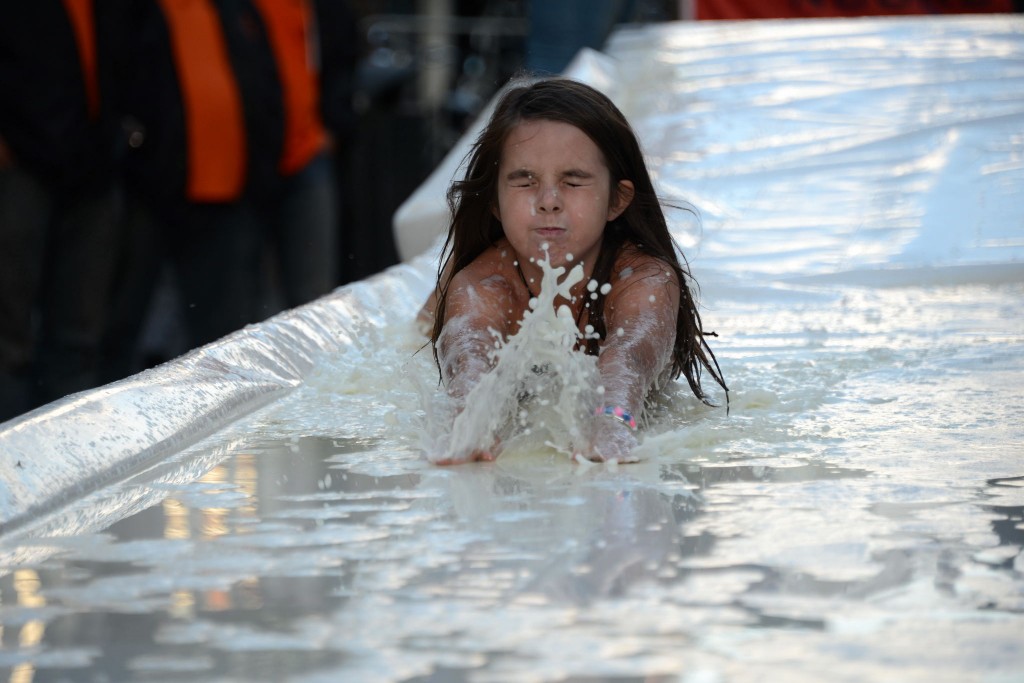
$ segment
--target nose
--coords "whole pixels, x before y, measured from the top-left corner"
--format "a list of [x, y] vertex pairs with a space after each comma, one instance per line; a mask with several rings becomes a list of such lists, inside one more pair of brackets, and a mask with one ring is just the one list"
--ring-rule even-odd
[[562, 201], [558, 191], [557, 185], [542, 185], [539, 191], [538, 206], [539, 210], [546, 213], [559, 212], [562, 207]]

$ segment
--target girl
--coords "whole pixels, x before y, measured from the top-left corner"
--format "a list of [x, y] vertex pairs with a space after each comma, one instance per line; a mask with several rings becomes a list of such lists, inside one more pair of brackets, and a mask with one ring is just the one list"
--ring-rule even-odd
[[[491, 369], [495, 331], [504, 340], [515, 334], [541, 280], [540, 260], [569, 269], [581, 262], [585, 277], [554, 304], [569, 306], [581, 334], [582, 351], [597, 356], [605, 404], [598, 406], [590, 441], [579, 448], [583, 456], [593, 460], [626, 461], [637, 442], [634, 432], [647, 395], [668, 379], [683, 374], [696, 397], [709, 402], [699, 380], [702, 368], [727, 392], [717, 361], [707, 344], [687, 279], [690, 272], [681, 265], [635, 135], [624, 116], [606, 96], [588, 86], [565, 79], [550, 79], [511, 87], [500, 99], [490, 121], [471, 150], [465, 177], [451, 186], [447, 195], [452, 217], [434, 295], [424, 308], [433, 315], [432, 346], [448, 392], [459, 407], [482, 376]], [[494, 459], [498, 444], [441, 462]], [[595, 299], [595, 284], [604, 285]]]

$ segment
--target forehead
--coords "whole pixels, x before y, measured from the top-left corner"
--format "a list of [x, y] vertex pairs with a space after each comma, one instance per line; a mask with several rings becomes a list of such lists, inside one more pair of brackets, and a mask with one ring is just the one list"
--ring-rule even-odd
[[506, 137], [502, 150], [501, 168], [526, 168], [536, 170], [551, 168], [579, 167], [594, 171], [606, 167], [602, 152], [589, 136], [580, 129], [569, 123], [542, 119], [522, 121], [513, 128]]

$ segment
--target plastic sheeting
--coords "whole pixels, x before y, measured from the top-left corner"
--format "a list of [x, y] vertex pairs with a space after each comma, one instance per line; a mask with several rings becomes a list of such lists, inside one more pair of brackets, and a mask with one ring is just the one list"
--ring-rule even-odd
[[316, 355], [349, 346], [367, 326], [382, 326], [406, 312], [392, 304], [397, 301], [420, 298], [429, 287], [430, 265], [424, 257], [414, 264], [394, 267], [385, 274], [340, 289], [335, 293], [256, 325], [249, 326], [221, 340], [154, 369], [98, 389], [75, 394], [0, 426], [0, 533], [8, 532], [88, 493], [156, 463], [300, 386], [313, 366]]
[[[724, 23], [654, 26], [617, 32], [605, 55], [583, 52], [570, 74], [605, 89], [635, 123], [665, 197], [698, 207], [700, 223], [685, 212], [672, 212], [673, 230], [707, 290], [775, 280], [816, 278], [897, 283], [903, 279], [1021, 279], [1024, 249], [1024, 24], [1019, 16], [975, 18]], [[91, 491], [154, 463], [301, 385], [317, 354], [345, 347], [367, 326], [380, 327], [416, 309], [392, 303], [421, 299], [429, 289], [435, 266], [429, 254], [306, 306], [242, 331], [153, 371], [57, 402], [0, 427], [0, 532], [9, 531]], [[444, 191], [476, 132], [472, 130], [395, 218], [399, 245], [406, 260], [429, 248], [446, 224]]]
[[[636, 128], [665, 199], [692, 204], [701, 214], [700, 226], [675, 213], [674, 233], [689, 257], [698, 259], [701, 269], [743, 276], [829, 275], [866, 269], [898, 281], [900, 268], [992, 265], [1015, 273], [1024, 256], [1024, 23], [1014, 15], [980, 17], [732, 22], [658, 25], [616, 32], [604, 55], [584, 51], [569, 68], [568, 75], [600, 87], [618, 104]], [[397, 243], [404, 259], [421, 252], [448, 226], [444, 194], [479, 129], [480, 122], [396, 215]]]

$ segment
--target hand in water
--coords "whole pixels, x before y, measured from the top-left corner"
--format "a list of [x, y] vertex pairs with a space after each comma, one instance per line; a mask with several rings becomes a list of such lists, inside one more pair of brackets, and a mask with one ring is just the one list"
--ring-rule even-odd
[[437, 465], [445, 466], [463, 464], [473, 462], [490, 462], [496, 460], [502, 449], [500, 441], [496, 441], [491, 447], [486, 449], [475, 449], [468, 454], [457, 456], [447, 456], [434, 461]]
[[481, 450], [477, 450], [464, 457], [448, 457], [437, 460], [435, 464], [442, 466], [457, 465], [472, 462], [489, 462], [495, 460], [497, 456], [488, 451]]
[[585, 451], [578, 455], [595, 462], [618, 462], [623, 463], [636, 462], [640, 459], [632, 453], [638, 443], [633, 431], [620, 421], [606, 416], [596, 416], [590, 442]]

